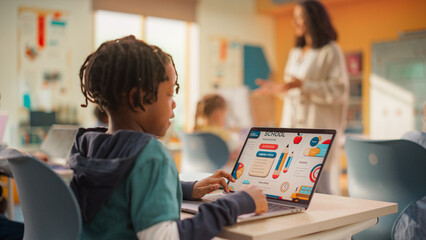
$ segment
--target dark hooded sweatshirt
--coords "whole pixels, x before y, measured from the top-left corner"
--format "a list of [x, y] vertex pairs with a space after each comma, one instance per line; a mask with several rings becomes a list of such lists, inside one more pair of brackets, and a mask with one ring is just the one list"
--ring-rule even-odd
[[[79, 203], [84, 223], [85, 224], [89, 223], [103, 207], [107, 207], [106, 204], [116, 189], [122, 182], [126, 180], [133, 167], [139, 159], [138, 158], [145, 149], [145, 146], [151, 141], [158, 141], [151, 135], [135, 131], [121, 130], [113, 134], [106, 134], [106, 128], [94, 128], [92, 129], [80, 129], [76, 135], [76, 139], [70, 153], [70, 166], [74, 171], [70, 185]], [[245, 192], [238, 192], [209, 204], [201, 204], [199, 213], [192, 218], [183, 220], [176, 220], [179, 232], [180, 239], [210, 239], [219, 233], [224, 226], [234, 224], [238, 215], [253, 212], [255, 209], [255, 204], [252, 198]], [[192, 200], [192, 189], [194, 182], [181, 182], [182, 195], [177, 194], [176, 197], [182, 197], [186, 200]], [[134, 236], [136, 240], [136, 233], [141, 230], [134, 229]], [[182, 199], [175, 199], [180, 204]], [[177, 171], [174, 167], [175, 174], [177, 175]], [[97, 236], [99, 239], [103, 236]]]

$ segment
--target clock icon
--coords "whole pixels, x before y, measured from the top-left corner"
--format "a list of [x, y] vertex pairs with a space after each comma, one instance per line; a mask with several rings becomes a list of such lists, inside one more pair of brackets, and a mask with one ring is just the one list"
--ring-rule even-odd
[[288, 190], [290, 185], [289, 182], [284, 182], [281, 186], [280, 188], [281, 192], [286, 192]]

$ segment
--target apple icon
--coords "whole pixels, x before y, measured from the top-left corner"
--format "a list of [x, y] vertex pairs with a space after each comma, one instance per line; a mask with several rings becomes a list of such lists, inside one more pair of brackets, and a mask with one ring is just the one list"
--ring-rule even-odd
[[294, 139], [294, 144], [299, 144], [301, 142], [302, 138], [302, 137], [299, 133], [298, 136], [297, 135]]

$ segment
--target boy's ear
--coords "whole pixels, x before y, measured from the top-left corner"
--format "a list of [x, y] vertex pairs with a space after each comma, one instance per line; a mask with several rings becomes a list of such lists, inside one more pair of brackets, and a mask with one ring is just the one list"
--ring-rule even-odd
[[[130, 109], [134, 111], [140, 111], [141, 109], [140, 105], [143, 105], [142, 100], [145, 95], [145, 92], [141, 90], [137, 91], [139, 90], [135, 87], [133, 87], [129, 92], [129, 93], [127, 96]], [[138, 101], [142, 101], [140, 102], [138, 104]], [[138, 95], [139, 93], [139, 97]]]

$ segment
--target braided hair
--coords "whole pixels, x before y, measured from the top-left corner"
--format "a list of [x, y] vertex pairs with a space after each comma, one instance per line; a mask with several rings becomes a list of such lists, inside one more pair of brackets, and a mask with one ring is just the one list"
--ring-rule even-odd
[[[136, 87], [137, 91], [132, 97], [136, 106], [144, 110], [143, 104], [151, 104], [157, 100], [159, 83], [169, 80], [166, 75], [166, 65], [170, 62], [175, 70], [176, 80], [176, 94], [179, 90], [178, 77], [173, 59], [170, 54], [166, 53], [156, 46], [148, 44], [141, 40], [138, 40], [132, 35], [125, 37], [103, 43], [96, 51], [88, 56], [81, 67], [79, 75], [80, 78], [81, 90], [85, 98], [85, 104], [81, 104], [82, 107], [87, 107], [89, 101], [93, 103], [98, 104], [101, 109], [106, 109], [110, 111], [116, 110], [123, 105], [123, 96], [126, 96], [132, 88]], [[141, 91], [146, 92], [142, 100], [140, 96]]]

